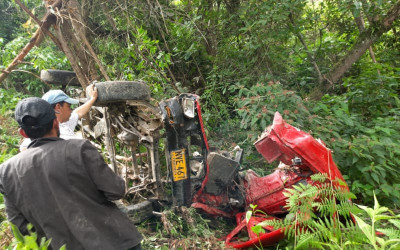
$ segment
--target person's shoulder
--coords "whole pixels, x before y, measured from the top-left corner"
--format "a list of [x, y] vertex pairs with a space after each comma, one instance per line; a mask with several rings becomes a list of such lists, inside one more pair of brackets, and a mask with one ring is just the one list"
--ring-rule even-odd
[[24, 157], [24, 155], [29, 155], [29, 153], [27, 153], [24, 151], [22, 152], [21, 152], [0, 164], [0, 172], [4, 170], [5, 168], [9, 167], [14, 164], [18, 162], [19, 160], [20, 159]]
[[83, 139], [69, 139], [71, 140], [66, 140], [67, 145], [66, 147], [66, 151], [70, 154], [74, 155], [89, 154], [93, 154], [94, 152], [99, 153], [97, 149], [90, 141]]
[[84, 139], [71, 139], [67, 140], [64, 140], [68, 145], [74, 147], [74, 146], [79, 147], [86, 147], [88, 146], [93, 147], [91, 143], [88, 140]]

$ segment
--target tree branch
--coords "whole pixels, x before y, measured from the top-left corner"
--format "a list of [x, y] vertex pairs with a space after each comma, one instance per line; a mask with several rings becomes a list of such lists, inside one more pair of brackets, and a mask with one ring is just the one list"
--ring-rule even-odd
[[[0, 84], [4, 79], [8, 78], [7, 77], [11, 72], [25, 57], [33, 47], [39, 40], [41, 35], [42, 29], [47, 30], [50, 26], [51, 24], [55, 23], [55, 19], [56, 20], [54, 15], [48, 11], [44, 17], [42, 23], [41, 27], [38, 28], [30, 40], [20, 52], [8, 66], [3, 72], [0, 76]], [[62, 0], [58, 0], [51, 6], [54, 8], [60, 8], [62, 5]]]
[[[307, 45], [302, 34], [300, 32], [296, 32], [296, 35], [300, 41], [304, 48], [307, 54], [311, 61], [311, 63], [313, 66], [317, 75], [318, 79], [318, 84], [321, 84], [323, 81], [323, 77], [320, 70], [318, 65], [315, 60], [315, 56], [309, 50]], [[289, 17], [291, 24], [288, 24], [294, 26], [294, 22], [292, 12], [291, 14], [290, 12]]]
[[[370, 46], [380, 38], [382, 34], [386, 32], [390, 29], [392, 24], [400, 15], [400, 0], [398, 0], [387, 13], [384, 17], [384, 19], [379, 22], [374, 23], [374, 25], [371, 24], [369, 28], [363, 32], [361, 32], [359, 38], [350, 50], [332, 69], [327, 75], [326, 80], [334, 84], [338, 82], [343, 76], [351, 67], [365, 52]], [[333, 85], [324, 83], [326, 90], [332, 87]]]
[[58, 47], [62, 50], [62, 47], [58, 39], [47, 29], [43, 28], [43, 23], [19, 0], [15, 0], [16, 3], [32, 18], [39, 26], [43, 30], [45, 34], [49, 36]]

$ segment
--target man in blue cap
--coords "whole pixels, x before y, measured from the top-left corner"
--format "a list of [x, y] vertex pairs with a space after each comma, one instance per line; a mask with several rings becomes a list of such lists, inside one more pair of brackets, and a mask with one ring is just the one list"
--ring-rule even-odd
[[[75, 105], [79, 103], [79, 101], [75, 99], [71, 98], [67, 95], [61, 90], [51, 90], [46, 93], [41, 98], [49, 103], [50, 103], [55, 110], [60, 129], [60, 137], [64, 139], [82, 139], [82, 137], [77, 136], [74, 131], [78, 123], [78, 120], [88, 113], [93, 104], [97, 100], [98, 94], [96, 87], [92, 84], [87, 87], [86, 92], [88, 95], [88, 100], [82, 105], [73, 110], [71, 109], [71, 105]], [[20, 151], [25, 150], [31, 142], [31, 140], [27, 138], [23, 140], [20, 146]]]
[[35, 97], [20, 100], [15, 109], [15, 118], [20, 127], [19, 131], [21, 135], [26, 136], [32, 139], [29, 149], [22, 152], [0, 165], [0, 192], [4, 197], [8, 220], [19, 228], [23, 234], [28, 234], [27, 225], [32, 224], [39, 240], [43, 237], [51, 239], [51, 249], [58, 249], [66, 244], [66, 249], [81, 250], [87, 249], [106, 250], [120, 250], [129, 249], [140, 250], [142, 237], [130, 219], [118, 209], [112, 201], [120, 199], [125, 195], [125, 182], [109, 168], [98, 151], [89, 141], [76, 139], [66, 140], [59, 138], [59, 124], [54, 110], [50, 104], [42, 99]]

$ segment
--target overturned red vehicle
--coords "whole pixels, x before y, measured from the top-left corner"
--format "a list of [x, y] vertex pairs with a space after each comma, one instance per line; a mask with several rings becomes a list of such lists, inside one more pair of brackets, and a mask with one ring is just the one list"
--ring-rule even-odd
[[[259, 153], [270, 163], [278, 159], [282, 163], [272, 174], [262, 177], [257, 176], [253, 171], [249, 171], [245, 177], [246, 197], [246, 206], [252, 204], [256, 204], [257, 208], [265, 212], [270, 215], [283, 215], [288, 212], [285, 208], [286, 202], [286, 198], [283, 194], [284, 188], [289, 188], [301, 182], [307, 182], [311, 184], [310, 175], [317, 173], [326, 173], [329, 180], [339, 179], [345, 182], [332, 157], [331, 151], [319, 140], [314, 139], [312, 136], [288, 124], [282, 119], [281, 115], [277, 112], [274, 118], [273, 124], [269, 127], [266, 130], [254, 144]], [[236, 248], [246, 248], [261, 244], [265, 246], [274, 244], [284, 237], [284, 232], [280, 229], [275, 229], [271, 227], [264, 227], [266, 233], [258, 235], [251, 231], [251, 227], [267, 219], [273, 219], [273, 217], [265, 218], [261, 218], [254, 216], [247, 224], [245, 218], [238, 222], [238, 226], [227, 237], [225, 245]], [[246, 227], [250, 240], [243, 242], [234, 240], [234, 236], [240, 232], [239, 231]]]
[[[86, 137], [94, 140], [103, 139], [106, 145], [112, 168], [126, 180], [127, 190], [125, 197], [126, 204], [121, 204], [121, 208], [137, 223], [153, 216], [152, 210], [160, 211], [160, 205], [170, 205], [171, 197], [173, 206], [194, 207], [211, 215], [235, 218], [238, 226], [226, 237], [226, 246], [236, 248], [247, 248], [257, 245], [261, 242], [264, 246], [273, 245], [284, 237], [282, 230], [270, 227], [265, 228], [266, 233], [256, 235], [250, 228], [267, 218], [254, 216], [248, 222], [243, 218], [251, 203], [269, 215], [283, 218], [287, 212], [285, 208], [286, 198], [283, 194], [284, 189], [300, 183], [310, 183], [310, 176], [315, 173], [326, 173], [329, 179], [344, 179], [333, 161], [330, 150], [320, 141], [316, 140], [310, 135], [286, 123], [277, 112], [272, 123], [255, 143], [256, 150], [269, 162], [280, 161], [280, 165], [271, 175], [259, 176], [251, 170], [244, 172], [240, 167], [244, 150], [237, 148], [230, 152], [220, 152], [209, 148], [202, 119], [199, 97], [193, 94], [183, 94], [160, 102], [158, 106], [153, 106], [150, 96], [151, 91], [148, 85], [143, 82], [117, 81], [95, 83], [99, 96], [87, 119], [83, 120], [81, 125]], [[42, 79], [50, 83], [61, 75], [68, 76], [59, 82], [70, 82], [75, 73], [53, 70], [49, 70], [41, 73]], [[163, 170], [159, 155], [159, 141], [165, 139], [166, 159], [168, 171]], [[124, 164], [118, 161], [113, 142], [118, 142], [118, 146], [132, 155], [123, 158]], [[249, 236], [247, 241], [238, 241], [237, 233], [245, 230]], [[167, 195], [165, 183], [171, 182], [172, 196]]]
[[[160, 105], [166, 130], [168, 148], [167, 159], [172, 178], [173, 204], [179, 206], [191, 206], [212, 215], [236, 218], [237, 226], [226, 238], [226, 246], [236, 248], [247, 248], [262, 244], [264, 246], [272, 245], [284, 238], [284, 233], [280, 228], [276, 229], [270, 226], [264, 227], [265, 233], [257, 235], [250, 229], [267, 218], [254, 216], [248, 221], [244, 218], [246, 211], [250, 209], [250, 204], [257, 205], [257, 209], [261, 210], [270, 215], [282, 217], [288, 212], [285, 208], [287, 198], [283, 195], [284, 189], [289, 188], [298, 183], [311, 183], [310, 176], [316, 173], [326, 173], [330, 180], [339, 179], [344, 180], [332, 158], [331, 151], [320, 141], [315, 139], [310, 135], [286, 123], [277, 111], [273, 122], [254, 144], [259, 153], [270, 163], [277, 160], [281, 162], [279, 166], [272, 174], [261, 177], [251, 170], [244, 172], [239, 170], [243, 152], [239, 148], [230, 153], [210, 152], [201, 117], [200, 105], [196, 95], [186, 94], [172, 99]], [[243, 229], [248, 235], [248, 241], [240, 241], [237, 236]], [[186, 106], [190, 107], [189, 117], [183, 113], [188, 110]], [[193, 154], [193, 147], [197, 148]]]

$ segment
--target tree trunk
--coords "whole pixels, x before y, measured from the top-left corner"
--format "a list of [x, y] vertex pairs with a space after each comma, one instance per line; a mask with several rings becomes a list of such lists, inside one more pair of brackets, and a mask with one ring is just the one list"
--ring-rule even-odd
[[383, 19], [372, 24], [368, 29], [361, 33], [357, 41], [352, 48], [332, 69], [325, 77], [324, 89], [328, 90], [334, 86], [343, 76], [351, 67], [365, 52], [369, 47], [381, 37], [381, 35], [388, 31], [391, 27], [392, 23], [399, 17], [400, 13], [400, 1], [397, 1], [384, 17]]
[[99, 79], [99, 77], [96, 66], [98, 67], [104, 78], [109, 81], [110, 80], [102, 64], [88, 41], [86, 34], [86, 25], [81, 14], [82, 9], [79, 3], [75, 0], [65, 1], [65, 6], [60, 11], [61, 15], [58, 18], [57, 27], [58, 25], [58, 38], [61, 42], [64, 51], [80, 83], [84, 88], [94, 81]]

